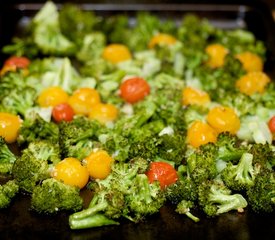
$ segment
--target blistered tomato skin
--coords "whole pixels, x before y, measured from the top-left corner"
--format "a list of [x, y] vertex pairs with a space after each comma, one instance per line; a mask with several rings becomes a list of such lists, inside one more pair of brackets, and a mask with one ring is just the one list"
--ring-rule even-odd
[[88, 170], [90, 177], [91, 177], [95, 179], [104, 179], [110, 174], [111, 170], [111, 166], [114, 160], [113, 159], [106, 151], [102, 150], [98, 150], [98, 151], [93, 152], [88, 156], [84, 159], [84, 161]]
[[118, 110], [114, 105], [105, 103], [98, 103], [93, 106], [91, 111], [89, 114], [89, 118], [92, 119], [98, 120], [100, 123], [105, 124], [112, 121], [116, 120], [116, 119], [118, 115]]
[[210, 102], [210, 98], [208, 94], [205, 92], [201, 90], [190, 87], [187, 87], [183, 89], [182, 96], [182, 103], [184, 106], [193, 105], [205, 105]]
[[153, 48], [157, 45], [172, 45], [176, 43], [177, 41], [178, 40], [174, 37], [168, 34], [160, 33], [152, 37], [148, 45], [149, 48]]
[[89, 174], [87, 168], [81, 164], [79, 160], [75, 158], [70, 157], [64, 159], [60, 162], [56, 164], [51, 174], [53, 178], [54, 178], [63, 182], [68, 185], [78, 187], [81, 189], [87, 185], [89, 178]]
[[59, 104], [67, 102], [69, 97], [67, 93], [60, 87], [56, 86], [52, 86], [54, 87], [50, 87], [43, 90], [38, 97], [38, 104], [42, 107], [53, 107]]
[[73, 120], [74, 114], [74, 112], [71, 106], [67, 103], [62, 103], [55, 106], [52, 111], [52, 116], [55, 122], [60, 123], [58, 122], [64, 121], [68, 122], [72, 120]]
[[91, 111], [93, 106], [101, 102], [101, 101], [99, 93], [95, 89], [91, 88], [79, 88], [70, 96], [68, 102], [69, 104], [73, 109], [75, 113], [75, 114], [84, 115], [88, 116]]
[[192, 125], [188, 128], [187, 135], [187, 143], [196, 148], [200, 146], [208, 143], [211, 142], [215, 143], [217, 140], [217, 134], [216, 130], [206, 123], [200, 121], [196, 121], [192, 123]]
[[260, 93], [260, 94], [264, 92], [267, 85], [271, 80], [270, 79], [265, 73], [261, 72], [250, 72], [248, 73], [240, 78], [240, 79], [236, 81], [236, 88], [238, 88], [240, 92], [241, 92], [247, 95], [252, 95], [256, 93]]
[[209, 57], [209, 58], [206, 64], [210, 67], [212, 68], [216, 68], [221, 67], [224, 65], [224, 61], [225, 57], [228, 53], [228, 51], [223, 45], [219, 44], [210, 44], [212, 45], [208, 45], [205, 50]]
[[242, 63], [244, 70], [248, 71], [246, 72], [263, 71], [263, 60], [257, 55], [253, 53], [249, 52], [244, 52], [236, 55], [236, 58]]
[[114, 64], [116, 64], [125, 61], [130, 60], [132, 57], [131, 53], [128, 48], [124, 45], [120, 44], [111, 44], [107, 46], [106, 46], [103, 51], [102, 56], [104, 59]]
[[30, 62], [30, 60], [26, 57], [11, 56], [11, 57], [7, 59], [4, 63], [4, 66], [15, 66], [17, 68], [27, 68], [29, 66]]
[[18, 136], [21, 123], [21, 121], [19, 117], [10, 113], [0, 112], [0, 136], [4, 138], [7, 143], [11, 143], [15, 142]]
[[209, 125], [215, 129], [218, 133], [225, 132], [229, 132], [232, 134], [236, 134], [240, 127], [240, 120], [236, 113], [235, 113], [234, 109], [227, 107], [222, 106], [218, 106], [213, 108], [209, 111], [209, 112], [207, 116], [207, 121]]
[[173, 167], [173, 166], [168, 163], [162, 162], [151, 162], [148, 171], [147, 170], [146, 174], [150, 183], [151, 183], [155, 181], [159, 181], [160, 185], [161, 188], [163, 189], [168, 186], [174, 183], [178, 180], [178, 176], [176, 171]]
[[150, 87], [146, 80], [142, 78], [138, 77], [131, 77], [133, 78], [129, 78], [121, 83], [120, 88], [120, 95], [126, 102], [131, 103], [135, 103], [139, 101], [144, 99], [150, 92]]

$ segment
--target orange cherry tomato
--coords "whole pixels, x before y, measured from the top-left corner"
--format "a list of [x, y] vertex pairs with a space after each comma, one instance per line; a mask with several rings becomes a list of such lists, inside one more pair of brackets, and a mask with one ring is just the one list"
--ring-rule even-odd
[[271, 133], [275, 133], [275, 116], [274, 116], [271, 118], [270, 119], [268, 122], [268, 126], [271, 132]]
[[240, 119], [232, 108], [222, 106], [218, 106], [213, 108], [208, 112], [207, 119], [208, 124], [215, 129], [218, 133], [225, 132], [229, 132], [232, 134], [236, 134], [240, 127]]
[[208, 93], [205, 92], [201, 90], [192, 88], [191, 87], [187, 87], [183, 89], [182, 94], [182, 102], [184, 106], [193, 105], [204, 105], [210, 102], [210, 98], [208, 94]]
[[53, 107], [59, 104], [67, 102], [69, 97], [67, 93], [60, 87], [56, 86], [52, 87], [50, 87], [43, 90], [38, 97], [38, 104], [42, 107]]
[[29, 66], [30, 62], [30, 60], [29, 59], [25, 57], [12, 56], [9, 58], [4, 62], [4, 66], [15, 66], [17, 68], [27, 68]]
[[110, 122], [114, 121], [117, 118], [118, 114], [118, 109], [113, 105], [112, 104], [98, 103], [93, 106], [91, 111], [89, 114], [89, 118], [92, 119], [98, 120], [100, 122], [104, 124]]
[[247, 74], [243, 76], [238, 80], [236, 82], [236, 86], [239, 90], [241, 92], [247, 95], [252, 95], [256, 93], [260, 93], [260, 94], [264, 92], [265, 88], [267, 85], [271, 80], [270, 79], [265, 73], [261, 72], [248, 72]]
[[165, 162], [153, 162], [151, 163], [150, 163], [148, 171], [147, 170], [146, 174], [150, 183], [154, 182], [155, 181], [159, 181], [161, 188], [163, 189], [168, 186], [174, 183], [178, 180], [178, 176], [177, 172], [174, 167], [170, 164]]
[[89, 178], [89, 174], [87, 168], [81, 164], [79, 160], [75, 158], [70, 157], [64, 159], [55, 165], [53, 170], [51, 174], [53, 178], [54, 178], [63, 182], [66, 184], [73, 186], [79, 187], [80, 189], [84, 187], [85, 187], [88, 182]]
[[162, 33], [160, 33], [152, 37], [148, 45], [149, 48], [152, 48], [156, 46], [157, 45], [172, 45], [176, 43], [177, 41], [178, 40], [174, 37], [168, 34]]
[[88, 116], [91, 111], [93, 106], [97, 104], [101, 101], [99, 93], [95, 89], [91, 88], [79, 88], [70, 96], [68, 102], [69, 104], [73, 109], [76, 115], [77, 114], [84, 115]]
[[111, 170], [111, 166], [114, 160], [113, 159], [106, 151], [102, 150], [98, 150], [98, 151], [93, 152], [88, 156], [84, 159], [84, 161], [88, 170], [90, 177], [91, 177], [95, 179], [104, 179], [110, 174]]
[[199, 121], [194, 121], [188, 129], [187, 134], [187, 143], [196, 148], [200, 146], [208, 143], [211, 142], [215, 143], [217, 140], [217, 134], [216, 130], [206, 123]]
[[212, 68], [216, 68], [221, 67], [224, 65], [224, 61], [225, 57], [228, 53], [228, 51], [223, 45], [219, 44], [210, 44], [212, 45], [208, 45], [205, 50], [209, 57], [209, 58], [206, 64], [210, 67]]
[[257, 55], [253, 53], [247, 51], [247, 52], [240, 53], [236, 55], [236, 58], [239, 59], [242, 64], [244, 69], [248, 72], [259, 71], [263, 71], [263, 60]]
[[120, 86], [120, 95], [126, 102], [130, 103], [134, 103], [144, 99], [150, 92], [150, 87], [148, 83], [143, 78], [137, 77], [132, 77], [122, 82]]
[[102, 56], [105, 60], [109, 61], [115, 64], [128, 60], [130, 60], [132, 57], [131, 53], [127, 47], [127, 46], [120, 44], [111, 44], [107, 46], [106, 46], [103, 51]]
[[11, 143], [15, 142], [18, 136], [20, 127], [21, 125], [21, 121], [19, 117], [10, 113], [0, 112], [0, 136], [4, 138], [7, 143]]
[[52, 111], [52, 114], [54, 121], [58, 123], [62, 121], [68, 121], [66, 122], [73, 120], [74, 114], [74, 112], [71, 106], [67, 103], [62, 103], [55, 106]]

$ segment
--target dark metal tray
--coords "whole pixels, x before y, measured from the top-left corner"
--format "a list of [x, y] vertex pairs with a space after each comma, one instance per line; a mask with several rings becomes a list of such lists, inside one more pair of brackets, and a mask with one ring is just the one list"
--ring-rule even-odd
[[[247, 209], [244, 213], [240, 214], [234, 212], [225, 214], [216, 218], [207, 218], [202, 215], [200, 223], [195, 223], [186, 217], [175, 214], [172, 206], [166, 206], [161, 209], [160, 213], [153, 216], [138, 224], [135, 224], [128, 221], [124, 221], [118, 226], [111, 226], [85, 230], [73, 231], [69, 229], [68, 222], [68, 214], [62, 213], [52, 216], [42, 216], [29, 211], [30, 202], [28, 196], [18, 196], [9, 208], [0, 211], [0, 239], [72, 239], [76, 240], [89, 239], [102, 239], [106, 240], [119, 239], [121, 240], [126, 239], [133, 240], [140, 239], [145, 240], [160, 239], [203, 239], [246, 240], [259, 239], [264, 240], [275, 239], [275, 215], [262, 215], [256, 214]], [[249, 5], [248, 2], [235, 4], [225, 1], [221, 4], [212, 3], [208, 1], [208, 3], [200, 4], [180, 3], [158, 4], [160, 3], [142, 4], [119, 4], [81, 3], [80, 6], [87, 10], [92, 10], [99, 14], [106, 16], [119, 13], [123, 13], [128, 14], [131, 19], [136, 11], [147, 10], [166, 18], [172, 18], [176, 21], [180, 20], [185, 13], [194, 13], [202, 17], [206, 17], [216, 26], [223, 28], [246, 28], [254, 33], [257, 38], [265, 42], [267, 49], [267, 61], [265, 67], [265, 71], [275, 77], [275, 25], [269, 11], [264, 5], [250, 1]], [[29, 3], [5, 4], [1, 3], [0, 12], [0, 47], [10, 42], [13, 35], [19, 32], [27, 21], [39, 10], [42, 5], [38, 3]], [[4, 61], [5, 57], [2, 53], [0, 56], [0, 61]]]

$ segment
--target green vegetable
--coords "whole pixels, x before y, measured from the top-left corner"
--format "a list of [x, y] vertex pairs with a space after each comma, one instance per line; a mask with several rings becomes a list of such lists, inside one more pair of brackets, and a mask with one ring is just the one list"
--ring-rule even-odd
[[9, 181], [0, 186], [0, 209], [6, 208], [9, 207], [13, 199], [19, 192], [19, 188], [15, 180], [9, 180]]
[[17, 158], [14, 153], [10, 150], [7, 144], [4, 139], [5, 138], [0, 137], [0, 173], [3, 174], [10, 174], [12, 169], [12, 167]]

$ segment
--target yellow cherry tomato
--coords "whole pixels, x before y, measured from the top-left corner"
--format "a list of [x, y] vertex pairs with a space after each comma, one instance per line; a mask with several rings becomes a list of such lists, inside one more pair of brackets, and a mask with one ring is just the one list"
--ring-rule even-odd
[[236, 58], [239, 59], [242, 64], [244, 69], [248, 72], [259, 71], [263, 71], [263, 60], [257, 55], [253, 53], [247, 51], [236, 55]]
[[0, 112], [0, 136], [4, 138], [7, 143], [11, 143], [15, 142], [18, 136], [19, 130], [21, 123], [21, 121], [19, 117], [10, 113]]
[[89, 118], [91, 119], [95, 119], [104, 124], [108, 122], [112, 122], [113, 121], [117, 118], [118, 114], [118, 110], [114, 105], [110, 104], [102, 103], [98, 103], [93, 106], [91, 111], [89, 114]]
[[174, 37], [168, 34], [160, 33], [152, 37], [148, 45], [149, 48], [152, 48], [156, 46], [157, 45], [172, 45], [176, 43], [177, 41], [178, 40]]
[[54, 87], [50, 87], [43, 90], [38, 97], [38, 104], [42, 107], [53, 107], [59, 104], [67, 102], [69, 97], [68, 95], [61, 87], [57, 86], [52, 86]]
[[84, 160], [90, 176], [91, 177], [95, 179], [104, 179], [110, 174], [111, 170], [111, 166], [114, 160], [113, 159], [106, 151], [102, 150], [92, 152], [88, 157], [87, 156]]
[[187, 87], [183, 89], [182, 94], [182, 103], [184, 106], [193, 105], [204, 105], [210, 102], [210, 98], [208, 94], [208, 93], [205, 92], [201, 90], [190, 87]]
[[55, 165], [51, 175], [52, 175], [52, 177], [63, 182], [68, 185], [79, 187], [80, 189], [84, 187], [88, 182], [89, 178], [89, 174], [87, 168], [81, 164], [81, 163], [78, 159], [71, 157], [64, 159]]
[[128, 60], [129, 60], [133, 57], [132, 56], [127, 46], [120, 44], [110, 44], [104, 48], [103, 53], [102, 55], [104, 59], [111, 62], [115, 64], [121, 62]]
[[247, 95], [252, 95], [256, 93], [263, 93], [267, 84], [271, 81], [270, 79], [265, 73], [261, 72], [250, 72], [240, 78], [236, 83], [236, 87], [240, 90], [239, 91]]
[[208, 61], [206, 63], [209, 67], [214, 68], [222, 67], [224, 65], [224, 61], [225, 57], [228, 53], [228, 49], [226, 49], [223, 45], [219, 44], [210, 44], [212, 45], [208, 45], [205, 50], [209, 57]]
[[217, 132], [209, 125], [208, 124], [201, 121], [194, 121], [188, 129], [187, 134], [187, 141], [191, 146], [196, 147], [196, 148], [200, 146], [208, 143], [211, 142], [215, 143], [217, 140]]
[[229, 132], [233, 134], [236, 134], [240, 127], [240, 120], [236, 113], [235, 113], [234, 109], [227, 107], [222, 106], [218, 106], [213, 108], [208, 112], [207, 119], [208, 124], [215, 129], [218, 133], [225, 132]]
[[91, 111], [92, 107], [97, 104], [101, 101], [99, 93], [95, 89], [91, 88], [79, 88], [70, 96], [68, 102], [69, 104], [73, 109], [75, 113], [75, 114], [84, 115], [88, 116]]

